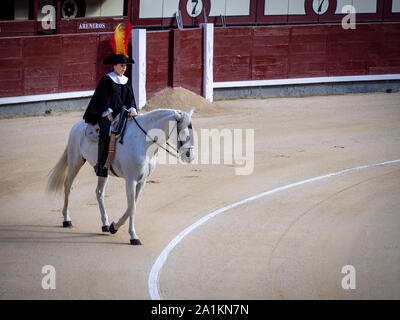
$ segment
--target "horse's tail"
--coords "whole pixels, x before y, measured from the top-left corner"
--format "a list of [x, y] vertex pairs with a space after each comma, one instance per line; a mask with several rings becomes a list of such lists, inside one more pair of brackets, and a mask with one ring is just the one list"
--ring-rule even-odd
[[59, 192], [61, 191], [67, 176], [67, 168], [68, 164], [67, 157], [67, 147], [66, 147], [63, 154], [62, 155], [53, 169], [51, 170], [49, 179], [48, 180], [46, 191], [49, 192]]

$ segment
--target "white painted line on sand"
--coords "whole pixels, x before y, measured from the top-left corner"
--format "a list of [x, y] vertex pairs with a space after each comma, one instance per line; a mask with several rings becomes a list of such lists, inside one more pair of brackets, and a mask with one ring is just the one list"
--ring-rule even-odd
[[168, 257], [168, 256], [175, 246], [188, 234], [212, 218], [222, 213], [246, 203], [253, 201], [271, 194], [286, 190], [294, 187], [328, 178], [364, 169], [398, 163], [400, 162], [400, 159], [378, 163], [356, 167], [335, 172], [290, 184], [267, 191], [234, 203], [219, 209], [210, 213], [183, 230], [163, 249], [153, 265], [149, 275], [148, 284], [149, 293], [152, 300], [161, 300], [158, 288], [158, 280], [159, 274]]

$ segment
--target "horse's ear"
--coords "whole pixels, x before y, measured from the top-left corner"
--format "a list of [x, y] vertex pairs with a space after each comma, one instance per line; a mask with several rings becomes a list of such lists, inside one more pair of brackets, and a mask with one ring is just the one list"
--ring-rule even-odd
[[192, 107], [187, 113], [189, 116], [190, 118], [192, 116], [195, 110], [195, 107]]

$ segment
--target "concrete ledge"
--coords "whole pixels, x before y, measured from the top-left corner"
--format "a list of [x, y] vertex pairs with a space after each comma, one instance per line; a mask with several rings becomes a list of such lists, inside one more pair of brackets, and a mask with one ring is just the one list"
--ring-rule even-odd
[[[214, 99], [225, 99], [244, 98], [248, 97], [253, 98], [288, 96], [298, 97], [314, 95], [342, 94], [355, 93], [392, 92], [396, 92], [400, 91], [400, 80], [384, 80], [382, 81], [366, 81], [321, 83], [277, 85], [260, 86], [217, 88], [214, 87]], [[70, 97], [65, 97], [63, 100], [59, 95], [57, 100], [48, 100], [25, 102], [19, 102], [12, 100], [10, 104], [4, 104], [0, 105], [0, 117], [19, 115], [32, 115], [43, 114], [47, 111], [78, 110], [85, 110], [90, 101], [91, 96], [88, 91], [88, 97], [82, 97], [78, 98]], [[3, 102], [7, 99], [13, 98], [3, 98]], [[26, 97], [27, 101], [30, 100]]]
[[214, 82], [213, 85], [214, 88], [222, 88], [245, 87], [255, 87], [268, 86], [291, 85], [296, 85], [311, 84], [324, 83], [353, 82], [372, 81], [395, 80], [400, 80], [400, 74], [383, 74], [381, 75], [370, 75], [348, 76], [317, 77], [299, 78], [278, 79], [264, 80], [235, 81], [219, 82]]
[[224, 88], [214, 88], [214, 99], [224, 99], [243, 98], [247, 97], [254, 98], [289, 96], [297, 97], [315, 95], [342, 94], [355, 93], [394, 92], [400, 91], [400, 80], [387, 80], [383, 81], [376, 81], [346, 82], [322, 83], [298, 84], [267, 86], [236, 87]]
[[91, 97], [86, 98], [78, 98], [58, 100], [43, 101], [24, 103], [15, 103], [7, 105], [0, 105], [0, 117], [8, 116], [21, 115], [34, 115], [43, 114], [47, 111], [78, 110], [85, 110], [90, 101]]
[[48, 94], [29, 95], [12, 97], [0, 98], [0, 106], [5, 105], [25, 103], [38, 102], [54, 100], [62, 100], [67, 99], [84, 98], [93, 96], [94, 90], [87, 91], [81, 91], [67, 92]]

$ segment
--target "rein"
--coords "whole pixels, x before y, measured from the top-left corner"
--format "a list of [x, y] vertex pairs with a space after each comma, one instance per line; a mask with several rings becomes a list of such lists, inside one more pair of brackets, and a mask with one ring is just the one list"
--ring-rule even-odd
[[[179, 153], [178, 149], [177, 149], [168, 142], [169, 136], [170, 136], [172, 131], [169, 134], [167, 138], [166, 144], [176, 152], [176, 155], [172, 153], [167, 149], [158, 143], [156, 139], [151, 137], [146, 131], [138, 122], [136, 119], [136, 117], [133, 117], [133, 119], [138, 127], [145, 135], [147, 137], [154, 143], [171, 155], [178, 159], [178, 158], [177, 154]], [[176, 127], [174, 125], [174, 127], [172, 130]]]

